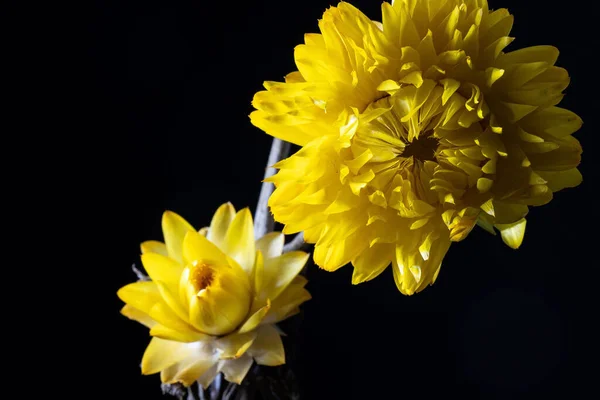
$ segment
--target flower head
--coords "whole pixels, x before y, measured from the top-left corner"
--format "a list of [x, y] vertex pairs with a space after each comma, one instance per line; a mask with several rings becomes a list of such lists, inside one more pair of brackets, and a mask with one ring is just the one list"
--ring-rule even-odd
[[345, 1], [327, 10], [319, 22], [320, 34], [305, 34], [305, 44], [295, 47], [295, 59], [298, 70], [286, 76], [285, 83], [265, 82], [266, 91], [256, 92], [251, 122], [272, 136], [303, 146], [296, 154], [276, 164], [279, 171], [271, 180], [277, 186], [269, 204], [276, 220], [285, 224], [284, 233], [305, 232], [305, 240], [315, 244], [314, 261], [325, 270], [334, 270], [351, 261], [354, 267], [353, 284], [377, 277], [391, 262], [397, 288], [404, 294], [414, 294], [434, 282], [451, 242], [463, 240], [477, 223], [492, 233], [499, 230], [505, 243], [514, 249], [521, 246], [529, 207], [547, 204], [557, 190], [578, 185], [582, 178], [577, 168], [582, 152], [579, 142], [571, 136], [583, 123], [572, 111], [557, 107], [570, 80], [565, 69], [555, 66], [559, 50], [550, 46], [537, 46], [504, 53], [513, 38], [508, 37], [514, 18], [506, 9], [490, 10], [486, 0], [399, 0], [382, 5], [382, 23], [371, 20]]
[[219, 372], [223, 372], [226, 380], [240, 384], [254, 360], [259, 364], [273, 366], [285, 363], [284, 350], [276, 323], [298, 312], [300, 304], [309, 299], [311, 295], [303, 288], [307, 282], [299, 273], [308, 259], [308, 254], [299, 251], [282, 254], [284, 238], [282, 233], [270, 233], [255, 241], [251, 214], [247, 208], [237, 212], [229, 202], [217, 210], [209, 227], [197, 231], [179, 215], [171, 212], [164, 212], [162, 223], [165, 242], [148, 241], [141, 244], [142, 262], [151, 279], [126, 285], [118, 291], [118, 295], [126, 304], [121, 311], [124, 315], [149, 327], [152, 339], [145, 352], [142, 362], [142, 374], [161, 373], [161, 380], [165, 383], [180, 382], [189, 387], [196, 380], [206, 388]]

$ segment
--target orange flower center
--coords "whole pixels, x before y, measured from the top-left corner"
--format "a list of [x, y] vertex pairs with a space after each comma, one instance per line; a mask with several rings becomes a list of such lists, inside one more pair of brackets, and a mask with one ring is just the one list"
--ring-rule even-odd
[[208, 265], [204, 263], [197, 263], [192, 266], [189, 279], [193, 286], [196, 291], [199, 291], [205, 289], [211, 285], [215, 277], [215, 273], [213, 269]]

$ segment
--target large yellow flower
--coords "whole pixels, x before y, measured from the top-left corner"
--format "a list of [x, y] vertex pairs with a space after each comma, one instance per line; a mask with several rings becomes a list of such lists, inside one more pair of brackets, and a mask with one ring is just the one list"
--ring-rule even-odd
[[450, 243], [465, 238], [477, 222], [493, 234], [496, 227], [507, 245], [515, 249], [522, 243], [528, 206], [546, 205], [557, 190], [578, 185], [582, 178], [577, 168], [582, 151], [579, 142], [571, 136], [583, 122], [571, 111], [557, 107], [570, 80], [566, 70], [555, 65], [559, 50], [550, 46], [536, 46], [510, 52], [502, 51], [514, 39], [508, 36], [514, 20], [506, 9], [489, 10], [487, 0], [400, 0], [382, 5], [382, 23], [372, 21], [352, 5], [342, 2], [326, 11], [319, 23], [321, 34], [305, 34], [305, 44], [295, 47], [295, 59], [298, 70], [286, 76], [285, 83], [265, 82], [266, 90], [255, 94], [251, 122], [272, 136], [303, 146], [295, 155], [275, 165], [281, 170], [271, 180], [277, 187], [269, 202], [275, 219], [285, 225], [284, 234], [304, 231], [307, 242], [315, 243], [314, 261], [325, 270], [334, 270], [351, 261], [354, 267], [353, 284], [373, 279], [391, 263], [397, 287], [404, 294], [414, 294], [435, 281]]
[[255, 242], [251, 214], [247, 208], [237, 212], [229, 202], [217, 210], [209, 227], [197, 231], [179, 215], [171, 212], [164, 213], [162, 223], [165, 242], [148, 241], [141, 244], [142, 262], [151, 279], [126, 285], [118, 291], [118, 295], [126, 304], [122, 310], [122, 314], [149, 327], [152, 338], [144, 354], [141, 367], [143, 374], [161, 373], [161, 380], [165, 383], [180, 382], [187, 386], [197, 381], [206, 388], [219, 372], [223, 372], [226, 380], [240, 384], [254, 360], [259, 364], [273, 366], [285, 363], [284, 350], [276, 323], [298, 312], [300, 304], [309, 299], [310, 295], [304, 288], [307, 279], [298, 275], [308, 259], [308, 254], [298, 251], [282, 254], [284, 239], [283, 233], [269, 233]]

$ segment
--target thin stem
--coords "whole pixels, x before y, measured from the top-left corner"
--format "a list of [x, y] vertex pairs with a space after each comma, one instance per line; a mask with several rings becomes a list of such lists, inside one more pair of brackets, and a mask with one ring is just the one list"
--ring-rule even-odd
[[174, 383], [176, 384], [161, 384], [161, 387], [163, 394], [167, 394], [177, 398], [183, 400], [189, 392], [189, 389], [186, 389], [183, 385], [179, 383]]
[[146, 275], [139, 269], [134, 265], [136, 264], [132, 264], [132, 269], [138, 279], [138, 281], [148, 281], [151, 279]]
[[284, 253], [290, 252], [291, 251], [300, 250], [305, 244], [303, 232], [300, 232], [288, 243], [284, 245], [283, 252]]
[[[257, 239], [263, 236], [267, 233], [273, 231], [274, 227], [274, 221], [268, 207], [268, 201], [274, 189], [274, 185], [272, 183], [263, 181], [254, 218], [255, 238]], [[288, 156], [291, 146], [290, 142], [285, 142], [274, 137], [272, 144], [264, 177], [266, 179], [274, 175], [277, 170], [271, 166]]]
[[221, 397], [221, 393], [223, 385], [223, 373], [218, 373], [211, 385], [209, 387], [210, 399], [213, 400], [219, 400]]

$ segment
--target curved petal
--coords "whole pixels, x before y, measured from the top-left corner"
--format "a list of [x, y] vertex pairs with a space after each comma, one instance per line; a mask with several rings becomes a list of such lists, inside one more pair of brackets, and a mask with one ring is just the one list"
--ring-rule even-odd
[[336, 241], [327, 246], [316, 244], [313, 257], [317, 265], [328, 271], [335, 271], [354, 259], [369, 245], [365, 243], [365, 239], [359, 235], [352, 235], [344, 240]]
[[271, 301], [267, 298], [267, 304], [263, 307], [259, 309], [250, 316], [243, 325], [239, 328], [238, 333], [245, 333], [250, 331], [256, 328], [261, 322], [271, 307]]
[[120, 310], [121, 314], [132, 320], [136, 321], [149, 328], [151, 328], [156, 325], [156, 321], [155, 321], [147, 314], [128, 304], [127, 304]]
[[161, 301], [154, 304], [148, 313], [150, 317], [160, 324], [165, 326], [171, 329], [180, 331], [185, 332], [194, 332], [194, 329], [185, 321], [178, 317], [170, 307], [165, 303]]
[[250, 275], [255, 261], [255, 247], [254, 232], [252, 216], [248, 208], [246, 208], [239, 211], [230, 225], [225, 238], [225, 251], [227, 255], [237, 261], [244, 270]]
[[227, 381], [236, 383], [240, 385], [250, 368], [253, 362], [253, 358], [246, 354], [243, 355], [243, 356], [237, 359], [231, 360], [223, 360], [219, 361], [220, 365], [220, 369], [224, 376]]
[[352, 277], [352, 284], [359, 284], [374, 279], [379, 275], [389, 266], [394, 255], [394, 247], [390, 244], [376, 244], [371, 247], [366, 249], [353, 261], [354, 271]]
[[396, 245], [396, 253], [392, 263], [395, 282], [399, 290], [406, 295], [412, 295], [421, 291], [433, 283], [439, 273], [440, 266], [451, 244], [449, 236], [442, 235], [432, 243], [427, 260], [423, 260], [418, 248], [404, 247], [400, 245]]
[[[258, 294], [262, 292], [264, 281], [264, 259], [263, 255], [261, 251], [257, 251], [255, 265], [253, 271], [253, 275], [251, 280], [251, 284], [253, 288], [255, 294]], [[260, 300], [256, 297], [254, 297], [252, 304], [254, 307], [254, 303]]]
[[412, 295], [415, 291], [411, 292], [407, 291], [404, 287], [403, 279], [402, 279], [404, 270], [403, 272], [400, 265], [397, 262], [396, 258], [395, 258], [393, 259], [392, 260], [392, 264], [393, 274], [394, 280], [399, 291], [403, 294], [408, 295]]
[[259, 298], [263, 301], [267, 298], [274, 300], [278, 297], [300, 272], [309, 258], [309, 254], [299, 251], [294, 251], [283, 254], [282, 256], [265, 260], [264, 265], [264, 273]]
[[168, 256], [168, 252], [165, 243], [157, 241], [151, 240], [150, 241], [146, 241], [141, 244], [140, 249], [142, 254], [149, 253], [155, 253], [160, 254], [164, 256]]
[[154, 281], [162, 281], [170, 288], [176, 289], [178, 287], [181, 273], [183, 269], [182, 265], [173, 259], [156, 253], [146, 253], [141, 256], [142, 263], [150, 278]]
[[254, 331], [243, 333], [235, 333], [219, 339], [215, 343], [215, 347], [222, 351], [220, 358], [223, 359], [232, 359], [241, 357], [253, 343], [257, 335], [258, 334]]
[[187, 233], [183, 241], [183, 257], [186, 264], [190, 263], [196, 260], [205, 260], [210, 261], [216, 265], [228, 265], [227, 258], [223, 252], [214, 244], [208, 240], [208, 239], [197, 232], [193, 231]]
[[248, 350], [248, 354], [252, 356], [256, 360], [257, 364], [271, 366], [275, 366], [285, 364], [285, 353], [280, 334], [273, 325], [263, 325], [257, 329], [257, 336], [252, 345]]
[[174, 293], [170, 289], [166, 284], [160, 281], [156, 281], [160, 293], [163, 300], [176, 315], [183, 321], [188, 322], [189, 315], [187, 309], [180, 303], [179, 298], [175, 297]]
[[261, 323], [275, 323], [287, 318], [298, 306], [312, 298], [309, 292], [304, 288], [304, 284], [291, 283], [277, 299], [272, 302], [271, 308]]
[[[171, 382], [180, 382], [186, 386], [186, 387], [191, 385], [214, 366], [218, 363], [213, 357], [208, 359], [196, 358], [194, 360], [188, 363], [183, 362], [176, 364], [177, 370]], [[172, 366], [171, 369], [176, 366]]]
[[182, 250], [183, 240], [187, 232], [195, 230], [186, 220], [174, 212], [167, 211], [163, 214], [162, 221], [162, 228], [166, 246], [169, 257], [170, 257], [181, 263], [182, 261]]
[[256, 241], [256, 249], [261, 252], [265, 259], [281, 256], [283, 250], [285, 239], [283, 233], [277, 232], [272, 232], [265, 235]]
[[522, 244], [525, 232], [526, 224], [526, 218], [519, 219], [520, 220], [510, 224], [496, 224], [495, 227], [499, 229], [501, 233], [501, 236], [505, 244], [514, 249], [518, 249]]
[[554, 192], [559, 191], [565, 188], [570, 188], [575, 187], [582, 183], [583, 178], [582, 175], [577, 168], [567, 170], [563, 171], [541, 171], [537, 172], [543, 179], [547, 181], [548, 187]]
[[181, 330], [175, 330], [159, 324], [156, 324], [151, 328], [150, 333], [151, 336], [163, 339], [168, 340], [187, 343], [191, 343], [210, 338], [209, 336], [195, 331], [189, 330], [179, 331]]
[[218, 246], [221, 250], [225, 250], [224, 243], [226, 234], [230, 225], [235, 217], [236, 211], [232, 204], [229, 202], [220, 206], [215, 213], [211, 221], [210, 227], [208, 231], [207, 238], [213, 243]]
[[190, 323], [198, 330], [214, 336], [221, 336], [232, 332], [243, 322], [248, 314], [250, 306], [250, 299], [248, 291], [245, 295], [234, 287], [232, 289], [239, 297], [234, 297], [229, 293], [218, 287], [210, 287], [203, 290], [201, 294], [190, 297], [189, 318]]
[[185, 343], [170, 341], [161, 339], [154, 337], [150, 342], [144, 353], [141, 364], [142, 370], [142, 374], [147, 375], [156, 373], [184, 359], [189, 353], [189, 349]]
[[117, 296], [125, 303], [149, 315], [151, 309], [157, 302], [161, 302], [162, 300], [159, 290], [155, 282], [147, 281], [141, 281], [129, 284], [121, 288], [117, 292]]
[[214, 367], [217, 362], [217, 356], [211, 345], [202, 342], [187, 344], [188, 348], [188, 352], [186, 357], [178, 362], [169, 366], [161, 372], [161, 379], [163, 383], [172, 383], [181, 382], [186, 386], [190, 386], [195, 381]]
[[213, 381], [219, 373], [220, 372], [219, 368], [220, 366], [218, 362], [215, 362], [211, 368], [210, 368], [200, 376], [197, 380], [198, 384], [203, 388], [207, 388]]

